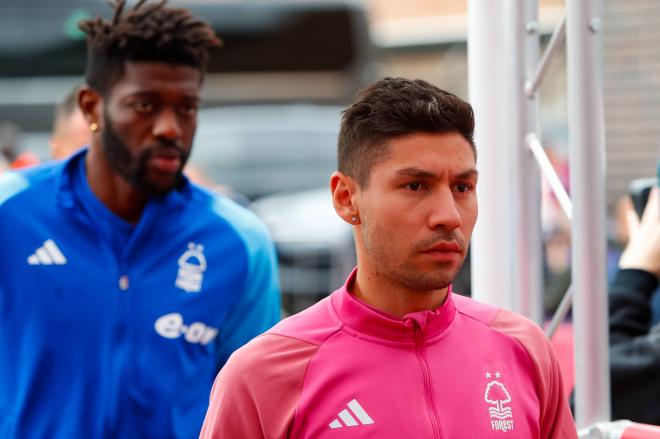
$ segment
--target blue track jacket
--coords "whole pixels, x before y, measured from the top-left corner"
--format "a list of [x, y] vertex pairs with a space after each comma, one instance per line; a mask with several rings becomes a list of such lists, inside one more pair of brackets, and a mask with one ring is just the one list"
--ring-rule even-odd
[[195, 438], [200, 432], [214, 376], [234, 350], [279, 321], [280, 307], [274, 247], [263, 224], [251, 213], [223, 197], [214, 195], [188, 182], [179, 190], [149, 201], [138, 224], [133, 227], [110, 212], [92, 194], [85, 178], [85, 149], [65, 162], [0, 175], [0, 438], [92, 439], [97, 438]]

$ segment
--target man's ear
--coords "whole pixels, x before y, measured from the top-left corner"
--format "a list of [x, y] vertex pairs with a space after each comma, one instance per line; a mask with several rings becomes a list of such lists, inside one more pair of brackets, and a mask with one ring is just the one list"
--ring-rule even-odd
[[96, 129], [92, 128], [92, 131], [96, 131], [101, 125], [103, 118], [103, 113], [102, 96], [97, 91], [86, 85], [81, 87], [78, 93], [78, 105], [90, 127], [96, 127]]
[[359, 193], [359, 186], [353, 178], [336, 170], [331, 176], [330, 183], [333, 205], [337, 213], [343, 220], [352, 225], [356, 225], [360, 224], [360, 220], [359, 211], [356, 203]]

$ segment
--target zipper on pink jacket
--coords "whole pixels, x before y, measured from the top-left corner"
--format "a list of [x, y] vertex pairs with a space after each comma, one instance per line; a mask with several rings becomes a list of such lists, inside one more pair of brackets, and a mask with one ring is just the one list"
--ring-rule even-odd
[[430, 369], [423, 344], [421, 327], [417, 321], [413, 320], [414, 328], [415, 352], [422, 371], [425, 399], [433, 431], [433, 437], [437, 439], [441, 439], [442, 435], [439, 418], [437, 414], [433, 388], [431, 381]]

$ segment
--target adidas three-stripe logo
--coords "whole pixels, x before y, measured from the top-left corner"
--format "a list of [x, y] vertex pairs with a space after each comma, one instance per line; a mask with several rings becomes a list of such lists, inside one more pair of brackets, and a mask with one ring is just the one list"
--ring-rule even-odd
[[375, 422], [366, 412], [355, 398], [347, 404], [347, 408], [338, 413], [338, 419], [334, 419], [328, 426], [332, 429], [347, 427], [352, 427], [362, 425], [374, 424]]
[[30, 255], [27, 259], [27, 263], [30, 265], [63, 265], [67, 263], [67, 259], [66, 258], [52, 239], [49, 239], [43, 243], [43, 246], [39, 247], [34, 254]]

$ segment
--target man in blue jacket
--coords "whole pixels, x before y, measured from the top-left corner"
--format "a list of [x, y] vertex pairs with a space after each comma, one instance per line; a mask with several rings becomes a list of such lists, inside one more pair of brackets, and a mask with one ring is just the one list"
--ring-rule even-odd
[[191, 16], [189, 11], [141, 1], [130, 10], [119, 0], [110, 21], [98, 18], [80, 22], [88, 43], [86, 82], [77, 99], [92, 132], [91, 145], [64, 162], [0, 176], [0, 438], [196, 438], [201, 427], [214, 375], [234, 350], [279, 320], [279, 297], [274, 250], [264, 226], [258, 219], [226, 198], [215, 196], [188, 182], [181, 172], [192, 146], [208, 48], [220, 43], [208, 25]]

